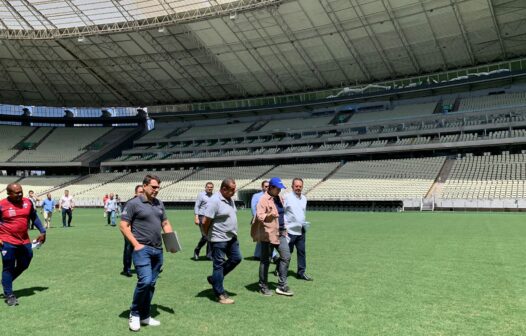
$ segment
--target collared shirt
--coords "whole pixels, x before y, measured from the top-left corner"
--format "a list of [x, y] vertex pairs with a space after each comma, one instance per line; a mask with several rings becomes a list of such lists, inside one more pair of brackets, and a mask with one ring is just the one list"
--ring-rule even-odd
[[256, 216], [256, 211], [257, 205], [259, 201], [259, 200], [264, 193], [264, 191], [259, 191], [261, 192], [256, 193], [252, 196], [251, 203], [251, 207], [252, 215], [255, 216]]
[[45, 198], [42, 202], [42, 207], [45, 212], [52, 212], [55, 206], [55, 201], [52, 199]]
[[37, 217], [35, 208], [33, 206], [31, 201], [27, 198], [22, 198], [21, 203], [17, 204], [10, 201], [9, 199], [5, 198], [0, 201], [0, 240], [15, 245], [21, 245], [30, 243], [28, 232], [28, 219], [34, 219]]
[[290, 234], [297, 235], [302, 235], [302, 228], [305, 224], [306, 216], [306, 211], [307, 199], [303, 194], [299, 197], [293, 192], [289, 192], [285, 197], [285, 222], [287, 229]]
[[230, 241], [233, 237], [237, 236], [238, 227], [237, 220], [237, 210], [234, 202], [232, 199], [228, 200], [222, 196], [221, 192], [217, 192], [211, 197], [203, 215], [213, 220], [210, 229], [209, 227], [208, 235], [209, 241], [215, 242]]
[[117, 207], [117, 201], [114, 197], [114, 199], [112, 199], [111, 198], [106, 201], [105, 208], [107, 212], [115, 211]]
[[61, 199], [59, 204], [60, 204], [63, 209], [69, 209], [73, 207], [74, 205], [73, 197], [71, 196], [67, 196], [63, 195]]
[[209, 201], [213, 194], [208, 195], [206, 192], [207, 191], [203, 191], [198, 194], [195, 204], [194, 209], [194, 214], [200, 216], [204, 215], [205, 210]]
[[162, 247], [162, 237], [161, 239], [162, 224], [167, 218], [164, 205], [161, 201], [155, 198], [150, 202], [143, 194], [128, 201], [121, 215], [121, 220], [130, 223], [131, 227], [131, 231], [136, 240], [141, 244], [150, 246], [161, 249]]

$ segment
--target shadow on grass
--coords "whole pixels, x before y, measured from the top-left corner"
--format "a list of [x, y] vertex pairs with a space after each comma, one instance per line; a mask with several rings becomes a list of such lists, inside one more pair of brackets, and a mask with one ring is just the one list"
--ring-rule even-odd
[[[150, 313], [151, 317], [155, 317], [159, 315], [161, 310], [162, 311], [171, 314], [175, 314], [175, 310], [173, 308], [162, 305], [156, 304], [152, 304], [151, 307]], [[120, 319], [121, 318], [128, 319], [130, 314], [130, 310], [128, 309], [119, 314]]]
[[[217, 298], [212, 288], [201, 291], [196, 296], [196, 297], [201, 298], [207, 298], [212, 301], [217, 301]], [[237, 295], [236, 293], [225, 291], [229, 297], [230, 296], [233, 297]]]
[[259, 258], [252, 256], [248, 256], [250, 257], [245, 257], [244, 260], [251, 261], [260, 261], [260, 258]]
[[190, 260], [194, 261], [210, 261], [212, 260], [205, 256], [198, 256], [200, 257], [196, 260], [193, 257], [189, 258]]
[[18, 297], [22, 297], [35, 295], [37, 291], [38, 292], [44, 291], [50, 288], [48, 287], [44, 287], [34, 286], [36, 287], [32, 287], [18, 290], [14, 291], [15, 296]]

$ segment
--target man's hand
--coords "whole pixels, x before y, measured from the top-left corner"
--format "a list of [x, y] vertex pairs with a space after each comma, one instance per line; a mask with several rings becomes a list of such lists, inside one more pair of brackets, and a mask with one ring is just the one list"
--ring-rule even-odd
[[194, 221], [195, 225], [199, 225], [199, 219], [198, 215], [196, 215]]
[[134, 247], [134, 251], [138, 251], [144, 248], [144, 245], [139, 243], [135, 246]]
[[267, 214], [267, 216], [265, 218], [265, 222], [269, 222], [274, 220], [275, 219], [279, 217], [272, 214]]
[[41, 233], [36, 239], [36, 241], [42, 244], [45, 243], [46, 239], [46, 233]]

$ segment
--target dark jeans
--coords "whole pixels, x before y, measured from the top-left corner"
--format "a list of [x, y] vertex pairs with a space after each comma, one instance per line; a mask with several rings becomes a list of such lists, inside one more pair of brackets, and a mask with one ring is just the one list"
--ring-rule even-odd
[[62, 209], [62, 219], [63, 227], [66, 227], [66, 215], [68, 216], [67, 227], [71, 226], [72, 216], [72, 210], [70, 209]]
[[212, 256], [213, 265], [212, 282], [213, 289], [216, 296], [224, 294], [225, 292], [223, 285], [224, 277], [229, 273], [241, 262], [242, 258], [237, 237], [233, 237], [230, 241], [218, 242], [211, 242]]
[[155, 285], [163, 263], [163, 253], [162, 249], [158, 249], [150, 246], [143, 246], [145, 247], [138, 251], [133, 250], [132, 257], [137, 275], [138, 281], [134, 292], [132, 304], [130, 308], [130, 314], [133, 316], [139, 316], [141, 320], [150, 317], [150, 308], [155, 289]]
[[278, 286], [281, 287], [287, 286], [287, 281], [288, 271], [290, 260], [290, 252], [286, 236], [280, 236], [280, 241], [279, 245], [268, 242], [261, 242], [261, 255], [259, 271], [259, 284], [260, 288], [268, 288], [268, 273], [269, 267], [271, 260], [272, 251], [274, 248], [278, 250], [279, 256], [277, 267], [278, 273]]
[[33, 254], [31, 244], [19, 245], [15, 245], [5, 242], [4, 241], [2, 249], [2, 262], [3, 266], [2, 273], [2, 284], [5, 296], [13, 294], [12, 283], [19, 275], [29, 267]]
[[300, 276], [304, 275], [306, 270], [306, 233], [302, 228], [302, 235], [295, 235], [289, 234], [290, 239], [289, 246], [291, 255], [294, 251], [295, 246], [297, 250], [297, 275]]
[[206, 257], [210, 259], [211, 259], [211, 251], [210, 244], [208, 240], [206, 235], [204, 234], [202, 226], [202, 220], [204, 216], [199, 216], [199, 224], [201, 235], [201, 237], [194, 251], [198, 256], [200, 253], [201, 248], [206, 244]]
[[112, 226], [116, 226], [116, 211], [114, 210], [110, 211], [107, 211], [106, 214], [107, 221], [107, 225], [110, 225], [110, 220]]
[[131, 271], [132, 260], [133, 246], [125, 237], [124, 239], [123, 260], [123, 272], [128, 273]]

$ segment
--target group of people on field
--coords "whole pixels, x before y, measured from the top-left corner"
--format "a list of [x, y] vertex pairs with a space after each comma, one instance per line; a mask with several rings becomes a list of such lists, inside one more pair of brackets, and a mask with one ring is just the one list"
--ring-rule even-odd
[[[254, 257], [260, 261], [259, 272], [259, 291], [264, 296], [272, 295], [268, 283], [268, 273], [273, 253], [275, 253], [276, 271], [278, 278], [277, 294], [289, 296], [293, 295], [287, 281], [291, 253], [296, 247], [298, 255], [298, 279], [312, 281], [311, 277], [306, 274], [305, 241], [308, 224], [305, 220], [307, 199], [302, 195], [303, 181], [300, 177], [293, 180], [291, 192], [282, 197], [279, 192], [286, 188], [280, 178], [276, 177], [262, 183], [262, 190], [253, 196], [252, 203], [251, 237], [258, 243]], [[156, 175], [146, 175], [141, 185], [135, 186], [135, 197], [126, 202], [122, 209], [119, 227], [124, 237], [123, 268], [122, 275], [132, 276], [130, 269], [132, 260], [138, 277], [130, 309], [129, 330], [138, 331], [142, 325], [159, 326], [160, 322], [151, 316], [150, 309], [157, 280], [163, 264], [162, 233], [172, 233], [173, 229], [167, 217], [163, 202], [157, 198], [161, 182]], [[212, 260], [212, 273], [206, 278], [220, 304], [231, 304], [235, 301], [229, 297], [223, 286], [224, 279], [242, 260], [238, 239], [237, 209], [233, 197], [236, 191], [236, 181], [230, 177], [222, 181], [219, 191], [214, 194], [211, 181], [206, 184], [205, 191], [199, 194], [195, 206], [195, 222], [200, 228], [201, 238], [194, 252], [193, 259], [198, 260], [201, 247], [207, 245], [207, 257]], [[19, 305], [11, 284], [29, 265], [33, 254], [28, 232], [28, 223], [32, 223], [40, 232], [34, 243], [43, 244], [46, 239], [46, 229], [50, 227], [51, 215], [56, 207], [49, 193], [42, 204], [49, 222], [44, 227], [38, 217], [36, 207], [38, 201], [31, 192], [28, 198], [24, 198], [21, 184], [13, 183], [7, 186], [7, 198], [0, 201], [0, 246], [2, 250], [2, 284], [6, 303], [10, 306]], [[71, 214], [74, 208], [74, 201], [67, 190], [58, 204], [63, 213], [63, 227], [71, 226]], [[117, 198], [111, 193], [105, 205], [105, 213], [116, 211], [113, 206], [118, 206]], [[110, 225], [115, 225], [115, 215], [110, 213]], [[70, 218], [66, 225], [65, 216], [69, 213]]]

